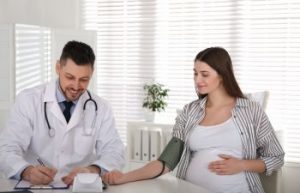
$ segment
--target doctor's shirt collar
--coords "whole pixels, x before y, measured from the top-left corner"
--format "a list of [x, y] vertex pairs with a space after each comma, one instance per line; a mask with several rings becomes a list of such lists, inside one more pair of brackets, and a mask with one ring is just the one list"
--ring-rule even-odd
[[[59, 85], [59, 79], [57, 79], [56, 82], [56, 94], [55, 92], [58, 104], [59, 103], [63, 103], [61, 102], [66, 101], [66, 99], [62, 91], [60, 86]], [[76, 105], [78, 101], [78, 98], [76, 101], [71, 101]]]

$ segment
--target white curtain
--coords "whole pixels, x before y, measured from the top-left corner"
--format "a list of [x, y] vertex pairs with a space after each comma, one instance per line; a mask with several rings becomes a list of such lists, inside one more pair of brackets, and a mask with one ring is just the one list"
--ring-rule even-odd
[[97, 68], [97, 93], [111, 102], [115, 113], [118, 128], [125, 143], [126, 141], [126, 122], [143, 118], [142, 108], [143, 92], [142, 88], [144, 83], [153, 81], [161, 83], [171, 90], [166, 112], [159, 114], [158, 121], [174, 123], [176, 109], [180, 109], [185, 104], [197, 98], [194, 91], [193, 82], [193, 60], [196, 54], [203, 49], [212, 46], [220, 46], [226, 48], [232, 56], [235, 71], [239, 84], [244, 92], [254, 92], [268, 90], [269, 96], [266, 111], [275, 129], [284, 131], [283, 145], [286, 152], [286, 160], [292, 162], [300, 162], [300, 44], [300, 1], [294, 0], [263, 0], [259, 1], [247, 0], [156, 0], [80, 0], [80, 26], [84, 29], [97, 30], [98, 63]]

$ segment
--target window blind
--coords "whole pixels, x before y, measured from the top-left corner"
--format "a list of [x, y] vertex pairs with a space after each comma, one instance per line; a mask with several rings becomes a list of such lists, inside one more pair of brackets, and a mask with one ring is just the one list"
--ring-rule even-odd
[[206, 47], [219, 46], [226, 48], [231, 55], [237, 79], [244, 92], [254, 92], [267, 90], [269, 94], [266, 111], [275, 129], [284, 131], [283, 143], [286, 154], [286, 160], [292, 162], [300, 162], [300, 121], [299, 117], [300, 103], [300, 86], [299, 80], [300, 68], [298, 64], [300, 60], [300, 11], [300, 2], [295, 0], [285, 0], [259, 1], [243, 0], [239, 1], [229, 0], [184, 0], [162, 0], [158, 1], [150, 0], [143, 1], [133, 0], [112, 0], [108, 1], [100, 0], [81, 0], [81, 13], [80, 26], [85, 29], [97, 30], [98, 34], [98, 55], [97, 93], [106, 98], [112, 103], [116, 115], [117, 125], [124, 141], [126, 141], [126, 122], [143, 118], [141, 105], [143, 97], [142, 85], [147, 82], [154, 81], [161, 83], [171, 90], [166, 111], [159, 114], [159, 121], [165, 121], [174, 123], [176, 109], [181, 108], [190, 101], [196, 99], [193, 84], [193, 60], [197, 53]]
[[32, 87], [49, 81], [51, 77], [50, 52], [50, 30], [49, 28], [37, 26], [20, 24], [16, 24], [15, 27], [15, 84], [16, 88], [15, 90], [17, 95], [21, 91], [26, 88]]

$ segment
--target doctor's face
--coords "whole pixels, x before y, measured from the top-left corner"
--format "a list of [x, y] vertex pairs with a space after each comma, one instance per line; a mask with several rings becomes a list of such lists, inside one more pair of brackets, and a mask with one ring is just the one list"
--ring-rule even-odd
[[81, 65], [77, 65], [73, 60], [68, 58], [67, 60], [63, 61], [62, 65], [61, 62], [57, 62], [56, 67], [56, 72], [59, 77], [59, 83], [62, 91], [68, 101], [74, 101], [78, 99], [81, 95], [87, 88], [90, 80], [92, 76], [93, 72], [92, 66], [89, 64]]

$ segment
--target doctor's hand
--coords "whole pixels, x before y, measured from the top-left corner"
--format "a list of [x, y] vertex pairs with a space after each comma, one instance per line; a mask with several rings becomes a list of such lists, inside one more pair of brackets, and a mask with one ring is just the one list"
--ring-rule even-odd
[[25, 168], [21, 175], [21, 178], [24, 180], [28, 181], [33, 184], [38, 185], [44, 184], [48, 184], [53, 181], [55, 174], [56, 176], [57, 170], [55, 169], [42, 166], [27, 166], [29, 167]]
[[121, 172], [116, 170], [109, 172], [103, 175], [102, 178], [103, 181], [108, 184], [113, 185], [121, 184], [126, 183], [125, 175]]
[[214, 161], [209, 163], [208, 168], [210, 171], [215, 173], [218, 175], [230, 175], [238, 173], [244, 171], [244, 165], [243, 160], [239, 159], [229, 155], [221, 154], [218, 156], [223, 159], [221, 160]]
[[74, 178], [77, 174], [78, 173], [96, 173], [100, 174], [101, 171], [100, 168], [94, 165], [90, 165], [92, 166], [82, 167], [77, 167], [72, 170], [67, 176], [62, 177], [62, 180], [65, 184], [70, 185], [73, 183]]

